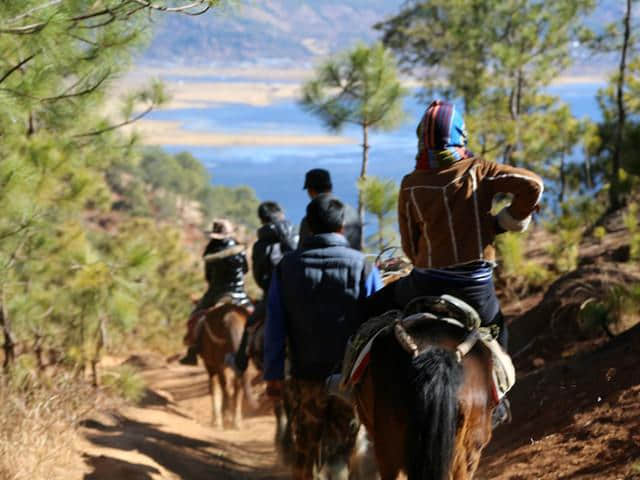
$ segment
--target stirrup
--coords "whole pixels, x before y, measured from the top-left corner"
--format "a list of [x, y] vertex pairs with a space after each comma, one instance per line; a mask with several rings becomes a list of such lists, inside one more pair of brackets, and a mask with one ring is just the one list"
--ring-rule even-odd
[[236, 362], [236, 354], [232, 352], [229, 352], [225, 354], [224, 359], [224, 364], [232, 369], [236, 375], [238, 377], [242, 376], [244, 372], [240, 370]]
[[511, 423], [512, 419], [511, 409], [509, 400], [505, 397], [503, 397], [498, 404], [494, 409], [492, 413], [492, 430], [496, 429], [499, 425]]

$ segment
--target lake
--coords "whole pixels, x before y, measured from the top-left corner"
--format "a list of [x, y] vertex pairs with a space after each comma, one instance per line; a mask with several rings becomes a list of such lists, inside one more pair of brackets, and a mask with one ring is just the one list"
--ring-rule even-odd
[[[327, 168], [332, 174], [335, 195], [355, 206], [357, 202], [356, 180], [360, 170], [361, 150], [359, 144], [314, 146], [224, 147], [201, 147], [174, 145], [165, 146], [167, 150], [173, 152], [187, 150], [201, 160], [211, 172], [214, 184], [230, 186], [248, 185], [254, 189], [261, 200], [275, 200], [283, 206], [289, 218], [296, 224], [303, 217], [308, 198], [302, 188], [305, 171], [314, 168]], [[283, 101], [268, 106], [260, 107], [241, 104], [227, 104], [205, 109], [181, 109], [157, 111], [149, 115], [151, 119], [180, 121], [185, 129], [197, 131], [212, 131], [229, 133], [248, 132], [318, 135], [327, 133], [322, 124], [315, 116], [303, 111], [294, 101]], [[413, 169], [416, 147], [415, 127], [424, 110], [425, 104], [412, 97], [406, 100], [407, 120], [402, 126], [391, 132], [375, 132], [370, 137], [371, 146], [369, 174], [400, 181], [404, 174]], [[557, 95], [568, 104], [576, 116], [598, 120], [600, 116], [595, 94], [602, 84], [580, 83], [549, 87], [549, 93]], [[345, 128], [343, 134], [358, 139], [362, 136], [358, 127]]]

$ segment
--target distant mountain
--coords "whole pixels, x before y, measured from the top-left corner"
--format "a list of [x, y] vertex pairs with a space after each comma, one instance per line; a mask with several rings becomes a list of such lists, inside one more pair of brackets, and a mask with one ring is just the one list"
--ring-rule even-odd
[[234, 2], [233, 6], [215, 10], [202, 16], [190, 17], [175, 15], [164, 16], [144, 57], [144, 61], [164, 63], [168, 62], [189, 65], [198, 65], [214, 63], [265, 62], [308, 62], [316, 56], [342, 50], [360, 40], [367, 42], [374, 40], [378, 36], [371, 26], [399, 10], [404, 0], [245, 0]]
[[[192, 66], [218, 64], [258, 63], [305, 64], [310, 63], [318, 56], [343, 50], [358, 41], [370, 42], [378, 38], [378, 33], [371, 26], [400, 10], [405, 0], [234, 0], [230, 6], [215, 9], [201, 16], [165, 15], [158, 17], [161, 24], [157, 26], [150, 48], [145, 53], [143, 61], [164, 64], [171, 63]], [[595, 12], [584, 22], [590, 27], [600, 31], [609, 22], [621, 19], [623, 7], [623, 0], [598, 0]]]

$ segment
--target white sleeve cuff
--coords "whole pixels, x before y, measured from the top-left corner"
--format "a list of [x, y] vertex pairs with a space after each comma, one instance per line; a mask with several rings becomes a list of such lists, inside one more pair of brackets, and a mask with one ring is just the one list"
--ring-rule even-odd
[[531, 220], [531, 214], [522, 220], [518, 220], [513, 217], [508, 210], [509, 207], [505, 207], [498, 213], [497, 218], [498, 224], [504, 229], [508, 231], [518, 232], [522, 232], [527, 229]]

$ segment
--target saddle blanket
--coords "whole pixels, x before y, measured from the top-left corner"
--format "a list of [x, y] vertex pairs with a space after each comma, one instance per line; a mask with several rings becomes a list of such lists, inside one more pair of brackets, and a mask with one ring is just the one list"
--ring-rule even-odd
[[[399, 311], [390, 311], [381, 316], [371, 319], [363, 324], [347, 346], [343, 366], [341, 387], [345, 389], [359, 383], [370, 362], [371, 348], [377, 337], [382, 333], [393, 327], [394, 323], [404, 317], [403, 313]], [[491, 352], [492, 360], [492, 375], [493, 383], [492, 394], [496, 403], [515, 385], [515, 369], [509, 355], [505, 352], [497, 341], [487, 329], [479, 328], [479, 341]], [[450, 319], [434, 319], [433, 321], [446, 321], [451, 324]]]

